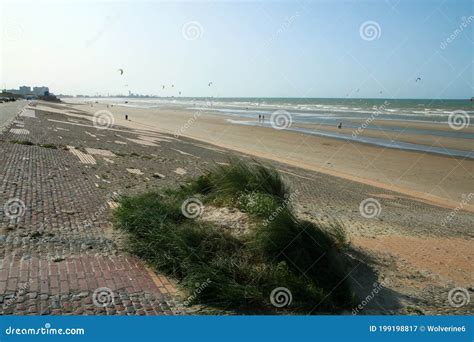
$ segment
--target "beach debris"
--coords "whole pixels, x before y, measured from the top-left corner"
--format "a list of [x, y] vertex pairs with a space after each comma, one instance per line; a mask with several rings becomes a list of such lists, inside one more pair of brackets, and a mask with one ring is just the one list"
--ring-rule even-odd
[[187, 171], [185, 169], [181, 168], [177, 168], [174, 172], [179, 175], [183, 175], [187, 174]]
[[116, 70], [120, 72], [120, 75], [123, 75], [124, 71], [125, 70], [118, 68], [120, 69]]
[[60, 256], [57, 256], [53, 258], [52, 261], [55, 262], [60, 262], [65, 260], [65, 258]]
[[125, 142], [116, 140], [116, 141], [113, 142], [117, 144], [125, 145], [128, 143]]
[[140, 169], [130, 168], [125, 169], [130, 173], [138, 175], [142, 175], [144, 174]]
[[172, 84], [171, 87], [174, 88], [174, 84]]
[[108, 200], [106, 201], [110, 208], [113, 209], [117, 208], [118, 207], [118, 203], [112, 200]]
[[84, 132], [84, 133], [94, 138], [96, 138], [96, 135], [93, 134], [87, 131]]
[[186, 155], [195, 157], [200, 158], [196, 156], [187, 152], [185, 152], [181, 150], [172, 148], [172, 150], [173, 150], [183, 155]]
[[154, 173], [152, 176], [155, 178], [162, 179], [166, 177], [162, 174], [158, 173]]
[[108, 158], [105, 157], [103, 158], [105, 162], [106, 161], [108, 163], [114, 164], [115, 162], [112, 160]]

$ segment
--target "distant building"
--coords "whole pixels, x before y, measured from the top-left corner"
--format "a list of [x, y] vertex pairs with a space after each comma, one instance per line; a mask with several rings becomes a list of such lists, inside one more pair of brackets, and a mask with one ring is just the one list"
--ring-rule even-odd
[[27, 86], [20, 86], [19, 89], [19, 93], [23, 95], [30, 94], [31, 92], [31, 87]]
[[50, 95], [49, 88], [45, 86], [35, 87], [33, 87], [33, 89], [29, 86], [21, 86], [17, 89], [4, 89], [3, 92], [9, 92], [9, 93], [21, 95], [26, 96], [26, 95], [33, 96], [48, 96]]
[[37, 96], [40, 96], [49, 95], [49, 88], [44, 86], [40, 86], [42, 87], [33, 87], [33, 94]]

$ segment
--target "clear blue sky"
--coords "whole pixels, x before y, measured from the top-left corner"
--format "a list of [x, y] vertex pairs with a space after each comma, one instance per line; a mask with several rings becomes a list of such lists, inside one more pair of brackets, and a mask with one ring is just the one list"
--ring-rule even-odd
[[[137, 93], [175, 96], [179, 89], [183, 96], [274, 97], [357, 97], [430, 98], [468, 98], [474, 95], [473, 70], [474, 13], [471, 1], [401, 1], [395, 0], [361, 1], [201, 2], [123, 1], [119, 2], [97, 1], [30, 1], [2, 1], [1, 14], [1, 86], [14, 87], [21, 85], [48, 85], [54, 93], [76, 94]], [[364, 40], [359, 29], [366, 21], [375, 21], [380, 28], [374, 40]], [[197, 22], [197, 39], [189, 40], [183, 34], [183, 25], [192, 21]], [[445, 42], [454, 33], [456, 38], [450, 43]], [[117, 71], [118, 67], [125, 70], [123, 77]], [[419, 75], [423, 80], [414, 82]], [[163, 92], [161, 84], [167, 84]]]

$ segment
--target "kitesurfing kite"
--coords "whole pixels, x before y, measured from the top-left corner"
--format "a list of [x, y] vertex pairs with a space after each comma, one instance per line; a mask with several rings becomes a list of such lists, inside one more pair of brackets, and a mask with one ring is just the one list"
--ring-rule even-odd
[[209, 88], [213, 83], [214, 82], [209, 82], [208, 84]]
[[120, 75], [123, 75], [124, 71], [123, 69], [118, 69], [118, 70], [120, 73]]
[[423, 79], [421, 77], [417, 77], [415, 82], [421, 81]]

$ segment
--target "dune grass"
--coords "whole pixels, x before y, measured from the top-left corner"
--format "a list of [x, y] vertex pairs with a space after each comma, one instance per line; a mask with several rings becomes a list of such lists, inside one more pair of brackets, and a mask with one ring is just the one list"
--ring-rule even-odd
[[[347, 244], [342, 226], [338, 223], [323, 225], [299, 220], [295, 215], [290, 203], [291, 195], [288, 188], [276, 170], [254, 162], [249, 163], [231, 159], [229, 165], [217, 166], [206, 174], [177, 189], [169, 189], [159, 193], [148, 193], [134, 197], [124, 197], [114, 213], [116, 225], [129, 233], [129, 246], [131, 251], [148, 262], [159, 271], [175, 277], [185, 289], [194, 294], [191, 302], [204, 304], [232, 310], [246, 310], [259, 311], [276, 309], [270, 303], [270, 294], [276, 287], [285, 287], [291, 291], [292, 301], [288, 308], [300, 312], [335, 311], [351, 307], [355, 300], [346, 277], [344, 256], [341, 252]], [[190, 198], [197, 198], [206, 205], [234, 207], [246, 212], [255, 224], [255, 230], [243, 236], [234, 236], [227, 231], [212, 224], [184, 216], [181, 207], [184, 201]], [[196, 295], [196, 285], [206, 283]]]

